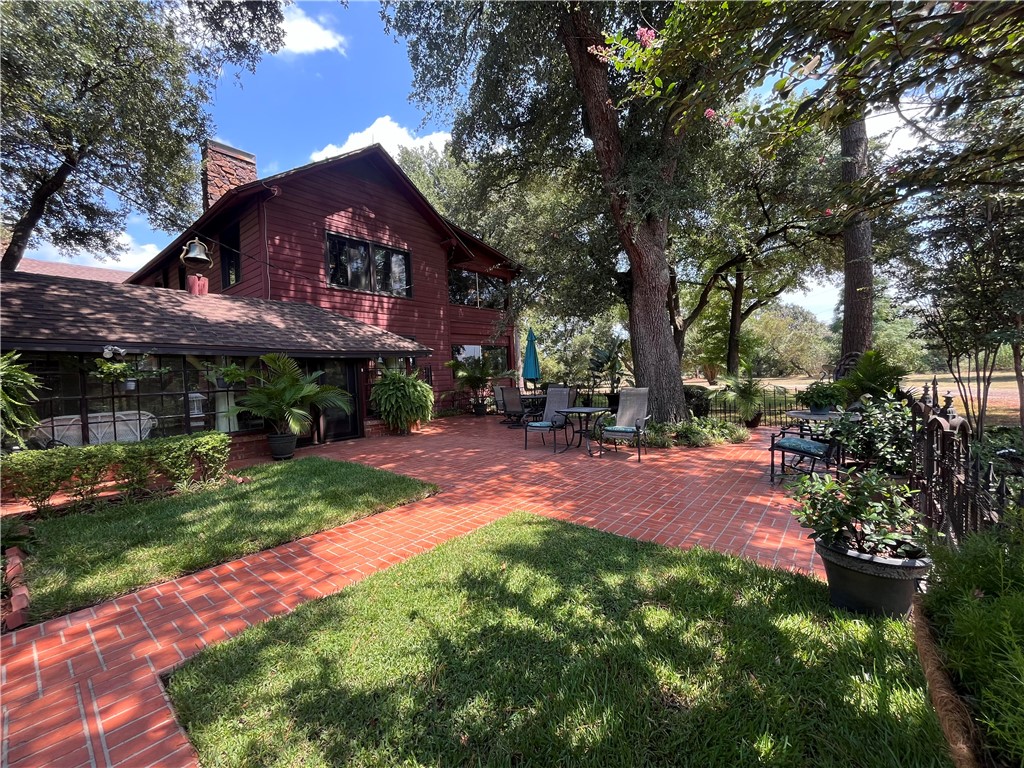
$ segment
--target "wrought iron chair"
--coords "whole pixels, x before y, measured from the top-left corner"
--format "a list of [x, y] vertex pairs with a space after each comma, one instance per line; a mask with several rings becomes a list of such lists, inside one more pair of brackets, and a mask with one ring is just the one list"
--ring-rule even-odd
[[641, 453], [647, 446], [647, 422], [651, 417], [647, 413], [649, 389], [645, 388], [624, 388], [620, 390], [620, 400], [614, 424], [601, 424], [599, 428], [598, 442], [601, 456], [605, 449], [604, 444], [606, 440], [611, 442], [616, 453], [618, 443], [636, 441], [638, 462], [641, 462]]
[[498, 408], [504, 417], [500, 423], [507, 424], [513, 426], [519, 426], [525, 413], [519, 388], [514, 386], [498, 387], [496, 392], [501, 404]]
[[528, 412], [524, 418], [524, 449], [528, 448], [528, 437], [531, 432], [541, 432], [542, 441], [546, 446], [545, 433], [553, 433], [554, 449], [557, 453], [557, 430], [564, 431], [568, 426], [567, 417], [556, 412], [569, 408], [570, 389], [550, 387], [547, 391], [547, 397], [543, 414], [540, 420], [529, 421], [532, 415]]
[[[808, 474], [817, 470], [819, 461], [825, 471], [838, 471], [843, 467], [845, 461], [843, 447], [837, 433], [833, 432], [824, 439], [810, 439], [801, 428], [797, 436], [790, 433], [795, 427], [785, 427], [778, 433], [772, 435], [770, 449], [771, 457], [770, 482], [774, 485], [776, 474], [785, 474], [789, 471]], [[776, 472], [776, 452], [780, 454], [779, 473]], [[786, 463], [786, 455], [792, 456], [790, 463]]]

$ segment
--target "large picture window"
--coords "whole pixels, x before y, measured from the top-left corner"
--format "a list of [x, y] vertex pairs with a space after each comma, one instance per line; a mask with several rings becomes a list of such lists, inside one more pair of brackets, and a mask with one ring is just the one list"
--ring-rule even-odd
[[494, 276], [466, 270], [452, 269], [449, 272], [449, 297], [450, 303], [484, 308], [499, 309], [505, 309], [508, 284], [504, 279]]
[[329, 283], [334, 286], [399, 296], [411, 296], [411, 288], [409, 253], [332, 233], [327, 233], [327, 271]]

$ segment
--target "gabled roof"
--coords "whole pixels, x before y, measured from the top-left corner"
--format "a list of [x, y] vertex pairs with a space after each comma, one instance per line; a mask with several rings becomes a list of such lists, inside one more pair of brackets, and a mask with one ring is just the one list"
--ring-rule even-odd
[[54, 262], [27, 258], [23, 258], [18, 266], [18, 271], [26, 273], [95, 280], [114, 283], [123, 283], [134, 273], [128, 270], [80, 265], [67, 262]]
[[129, 282], [139, 279], [172, 254], [176, 256], [187, 241], [197, 236], [208, 236], [204, 228], [239, 202], [260, 194], [270, 196], [274, 194], [273, 188], [276, 183], [285, 181], [292, 182], [312, 173], [349, 164], [362, 159], [378, 160], [384, 169], [392, 175], [426, 219], [469, 255], [473, 255], [469, 243], [483, 247], [493, 256], [507, 262], [510, 268], [517, 268], [516, 263], [472, 234], [455, 225], [442, 216], [380, 144], [373, 145], [289, 170], [230, 189], [210, 206], [190, 227], [167, 246], [160, 253], [132, 275]]
[[0, 345], [5, 350], [98, 352], [109, 343], [133, 352], [210, 355], [256, 355], [274, 351], [300, 357], [374, 358], [380, 355], [404, 357], [429, 355], [431, 350], [416, 342], [309, 304], [244, 298], [211, 294], [198, 297], [179, 290], [5, 271], [0, 282], [0, 299], [4, 308], [0, 321]]

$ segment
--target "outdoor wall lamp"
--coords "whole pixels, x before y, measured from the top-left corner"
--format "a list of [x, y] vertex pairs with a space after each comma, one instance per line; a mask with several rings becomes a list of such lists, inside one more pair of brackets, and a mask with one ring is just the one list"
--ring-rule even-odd
[[104, 346], [102, 353], [102, 357], [105, 359], [112, 359], [116, 357], [121, 360], [127, 352], [124, 349], [110, 344]]

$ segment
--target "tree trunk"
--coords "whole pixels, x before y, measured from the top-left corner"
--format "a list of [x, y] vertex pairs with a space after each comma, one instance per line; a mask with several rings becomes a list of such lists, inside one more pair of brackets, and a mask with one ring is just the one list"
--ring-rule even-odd
[[727, 343], [727, 355], [726, 360], [727, 374], [735, 376], [739, 374], [740, 362], [740, 336], [742, 324], [744, 319], [743, 304], [743, 298], [745, 279], [745, 273], [742, 265], [737, 265], [735, 272], [735, 282], [731, 288], [731, 297], [730, 320]]
[[13, 226], [11, 240], [0, 261], [0, 269], [16, 270], [22, 259], [32, 234], [41, 219], [52, 196], [61, 190], [77, 165], [77, 161], [65, 160], [49, 178], [40, 183], [31, 196], [28, 207]]
[[[621, 176], [629, 173], [620, 129], [619, 116], [611, 99], [607, 64], [589, 51], [590, 47], [604, 45], [604, 36], [584, 4], [567, 9], [558, 35], [567, 53], [575, 82], [584, 104], [586, 127], [591, 138], [617, 232], [630, 264], [631, 300], [628, 304], [635, 379], [638, 386], [649, 387], [649, 413], [656, 422], [673, 422], [688, 419], [672, 315], [669, 306], [672, 285], [670, 268], [666, 255], [668, 223], [666, 215], [644, 216], [642, 212], [630, 210], [627, 197], [621, 190]], [[659, 176], [662, 183], [671, 184], [674, 180], [675, 162], [667, 151], [678, 138], [666, 122], [663, 140], [666, 152]]]
[[[844, 258], [844, 307], [841, 352], [843, 356], [854, 352], [862, 353], [871, 348], [873, 327], [873, 275], [871, 222], [866, 213], [858, 212], [847, 223], [843, 232]], [[860, 118], [843, 127], [840, 132], [842, 161], [841, 179], [844, 185], [851, 186], [868, 174], [867, 154], [868, 142], [865, 120]]]

